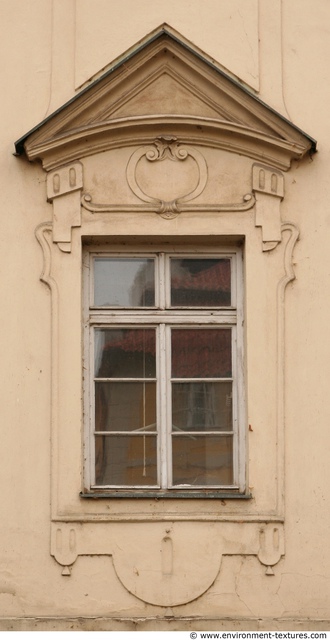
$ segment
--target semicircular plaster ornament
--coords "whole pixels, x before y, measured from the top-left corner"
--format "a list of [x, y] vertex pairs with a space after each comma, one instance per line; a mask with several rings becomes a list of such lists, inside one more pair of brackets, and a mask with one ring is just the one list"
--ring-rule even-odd
[[219, 573], [222, 557], [221, 540], [216, 529], [207, 524], [198, 523], [196, 527], [191, 527], [190, 523], [170, 524], [164, 527], [161, 537], [156, 535], [150, 536], [137, 535], [133, 541], [130, 530], [123, 531], [120, 539], [113, 549], [113, 562], [116, 574], [122, 584], [131, 594], [145, 602], [156, 605], [170, 607], [185, 604], [198, 598], [210, 588]]
[[163, 607], [175, 607], [195, 600], [204, 594], [219, 576], [223, 556], [256, 556], [265, 569], [266, 576], [273, 576], [275, 567], [284, 555], [284, 527], [282, 522], [240, 522], [237, 527], [237, 522], [155, 522], [134, 522], [134, 536], [131, 530], [132, 524], [128, 523], [113, 527], [105, 522], [66, 523], [53, 522], [51, 529], [51, 553], [62, 569], [62, 576], [70, 577], [75, 562], [79, 556], [107, 555], [112, 557], [114, 569], [118, 579], [127, 591], [144, 602]]

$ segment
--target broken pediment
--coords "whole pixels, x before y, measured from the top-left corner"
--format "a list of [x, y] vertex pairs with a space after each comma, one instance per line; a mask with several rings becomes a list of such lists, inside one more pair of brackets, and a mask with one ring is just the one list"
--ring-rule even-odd
[[218, 148], [240, 154], [285, 170], [289, 168], [292, 159], [299, 159], [309, 152], [315, 151], [315, 141], [262, 102], [237, 81], [228, 75], [210, 59], [168, 27], [163, 25], [142, 44], [138, 44], [105, 73], [53, 114], [16, 142], [17, 155], [25, 152], [29, 160], [41, 160], [45, 169], [49, 170], [69, 162], [107, 150], [138, 144], [149, 144], [158, 135], [178, 136], [183, 143], [197, 143], [203, 146]]

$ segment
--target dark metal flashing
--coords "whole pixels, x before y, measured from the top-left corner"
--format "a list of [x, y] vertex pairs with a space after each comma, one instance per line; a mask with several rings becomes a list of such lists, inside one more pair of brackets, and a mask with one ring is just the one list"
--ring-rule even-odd
[[206, 58], [187, 43], [183, 41], [169, 30], [168, 25], [163, 24], [155, 33], [138, 45], [103, 74], [60, 107], [15, 142], [15, 155], [20, 157], [24, 152], [24, 145], [29, 136], [38, 131], [44, 125], [74, 102], [91, 90], [95, 86], [109, 76], [138, 53], [162, 36], [166, 36], [176, 42], [222, 76], [238, 87], [242, 91], [267, 109], [308, 139], [311, 145], [310, 153], [315, 153], [317, 142], [302, 130], [281, 114], [264, 102], [237, 79], [233, 78], [222, 70], [214, 63]]
[[154, 490], [156, 491], [148, 490], [143, 491], [139, 490], [106, 490], [103, 492], [82, 492], [79, 494], [81, 498], [88, 499], [111, 499], [115, 498], [124, 499], [139, 499], [143, 498], [160, 500], [165, 499], [204, 499], [202, 500], [209, 499], [228, 500], [235, 499], [248, 500], [252, 498], [252, 494], [246, 494], [235, 492], [228, 492], [213, 490], [202, 490], [198, 491], [194, 490], [167, 490], [169, 491]]

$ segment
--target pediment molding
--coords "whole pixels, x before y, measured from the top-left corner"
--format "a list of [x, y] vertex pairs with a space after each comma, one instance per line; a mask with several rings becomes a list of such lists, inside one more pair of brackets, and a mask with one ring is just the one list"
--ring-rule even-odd
[[41, 160], [45, 169], [50, 170], [69, 162], [110, 149], [136, 144], [150, 144], [157, 135], [178, 136], [184, 143], [215, 147], [238, 153], [269, 164], [279, 169], [288, 170], [293, 159], [300, 159], [307, 153], [315, 151], [315, 141], [262, 102], [242, 85], [235, 81], [183, 40], [176, 37], [165, 27], [161, 27], [158, 33], [92, 84], [27, 134], [17, 141], [16, 150], [18, 154], [25, 152], [29, 160]]

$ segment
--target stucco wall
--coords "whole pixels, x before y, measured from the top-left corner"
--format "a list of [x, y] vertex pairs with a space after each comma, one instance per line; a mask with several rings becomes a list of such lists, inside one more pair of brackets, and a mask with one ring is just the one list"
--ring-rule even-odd
[[[327, 0], [239, 0], [231, 1], [173, 0], [125, 0], [109, 2], [105, 0], [0, 0], [2, 23], [0, 43], [2, 61], [1, 126], [1, 308], [1, 458], [2, 516], [0, 526], [0, 628], [99, 629], [214, 629], [237, 628], [325, 628], [330, 626], [330, 555], [328, 550], [330, 466], [328, 460], [330, 405], [328, 401], [328, 380], [330, 376], [328, 236], [330, 221], [327, 205], [329, 197], [328, 172], [330, 148], [329, 100], [330, 8]], [[287, 286], [285, 311], [285, 554], [269, 577], [255, 555], [224, 555], [220, 572], [205, 593], [190, 603], [168, 608], [149, 604], [131, 594], [117, 578], [110, 556], [80, 556], [70, 577], [63, 576], [50, 552], [51, 301], [49, 289], [39, 281], [43, 258], [34, 234], [38, 224], [52, 219], [52, 205], [46, 202], [46, 175], [39, 163], [29, 163], [25, 157], [13, 157], [14, 142], [73, 96], [116, 58], [165, 21], [273, 108], [318, 141], [318, 154], [294, 164], [286, 176], [286, 194], [282, 204], [282, 220], [294, 223], [301, 232], [295, 248], [293, 264], [296, 279]], [[132, 540], [145, 525], [130, 523]], [[259, 374], [254, 373], [249, 383], [257, 387]], [[209, 523], [212, 538], [215, 526]]]

